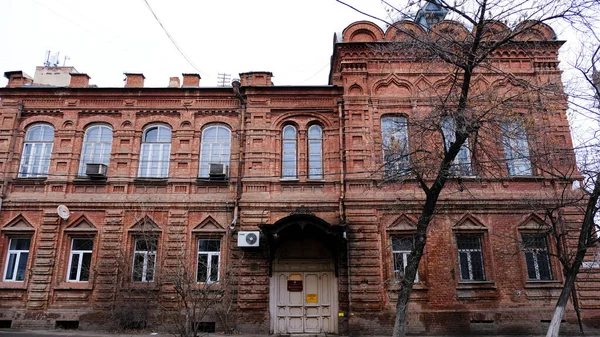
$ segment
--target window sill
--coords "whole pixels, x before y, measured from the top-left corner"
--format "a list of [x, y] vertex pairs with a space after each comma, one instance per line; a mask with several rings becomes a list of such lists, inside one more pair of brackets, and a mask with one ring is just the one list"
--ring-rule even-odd
[[5, 289], [22, 290], [26, 290], [27, 288], [27, 284], [23, 281], [1, 281], [0, 284], [0, 289]]
[[526, 289], [547, 288], [562, 288], [562, 282], [561, 282], [557, 280], [527, 280], [525, 286]]
[[133, 180], [134, 185], [144, 185], [149, 186], [147, 185], [156, 186], [166, 186], [168, 181], [168, 178], [150, 178], [138, 177]]
[[[412, 290], [419, 291], [427, 291], [428, 289], [428, 287], [421, 281], [413, 283], [413, 287]], [[388, 290], [395, 292], [399, 292], [401, 288], [401, 284], [399, 283], [393, 283], [390, 287], [390, 289]]]
[[462, 280], [464, 281], [459, 281], [457, 288], [459, 290], [468, 290], [491, 289], [495, 290], [496, 286], [494, 282], [490, 281], [466, 281]]
[[196, 180], [196, 184], [201, 186], [204, 185], [211, 185], [209, 186], [216, 185], [227, 185], [229, 184], [229, 180], [228, 178], [222, 179], [213, 179], [206, 177], [198, 177]]
[[328, 182], [324, 179], [311, 179], [309, 178], [305, 181], [308, 183], [323, 183]]
[[20, 183], [30, 183], [32, 184], [45, 182], [48, 178], [49, 177], [17, 177], [16, 179], [15, 177], [15, 182]]
[[93, 285], [92, 283], [88, 281], [80, 282], [70, 282], [65, 281], [58, 283], [60, 284], [53, 289], [56, 290], [93, 290]]
[[299, 179], [297, 178], [280, 178], [279, 181], [284, 183], [287, 182], [293, 183], [298, 182], [299, 182]]
[[79, 176], [75, 178], [74, 178], [72, 182], [77, 185], [106, 185], [107, 183], [107, 179], [106, 177], [98, 178], [92, 178], [84, 176]]
[[142, 282], [127, 281], [124, 285], [123, 289], [128, 289], [140, 291], [159, 291], [160, 289], [158, 285], [155, 281], [151, 282]]

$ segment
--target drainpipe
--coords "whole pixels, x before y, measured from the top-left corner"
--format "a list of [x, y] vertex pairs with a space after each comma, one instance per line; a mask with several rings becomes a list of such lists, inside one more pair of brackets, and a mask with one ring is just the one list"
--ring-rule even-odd
[[6, 195], [8, 184], [12, 179], [8, 177], [10, 166], [11, 168], [14, 157], [16, 145], [17, 132], [17, 128], [21, 118], [22, 112], [24, 108], [24, 104], [22, 102], [18, 104], [18, 111], [16, 116], [13, 122], [12, 131], [12, 135], [9, 149], [9, 155], [5, 164], [5, 168], [3, 174], [3, 182], [2, 187], [0, 193], [0, 207], [1, 209], [2, 202], [6, 197]]
[[339, 100], [338, 103], [339, 134], [339, 144], [340, 152], [339, 150], [340, 164], [340, 186], [339, 209], [339, 213], [340, 221], [342, 224], [346, 221], [344, 201], [345, 199], [345, 175], [346, 167], [345, 144], [344, 128], [345, 128], [343, 109], [343, 100]]
[[236, 184], [236, 195], [234, 205], [234, 211], [232, 223], [230, 225], [230, 229], [233, 230], [237, 224], [239, 216], [239, 203], [241, 199], [242, 193], [242, 179], [243, 171], [245, 164], [244, 154], [245, 152], [245, 122], [246, 104], [246, 100], [240, 90], [241, 83], [237, 80], [232, 82], [233, 91], [236, 96], [240, 101], [241, 106], [240, 121], [239, 147], [238, 156], [238, 166]]
[[[338, 107], [339, 131], [339, 141], [340, 175], [340, 186], [339, 211], [340, 223], [348, 225], [346, 224], [345, 203], [345, 197], [346, 189], [345, 191], [346, 175], [346, 160], [345, 137], [344, 130], [345, 132], [345, 122], [343, 108], [344, 101], [342, 100], [337, 101]], [[347, 279], [348, 295], [348, 310], [347, 315], [348, 325], [348, 329], [350, 329], [350, 319], [353, 315], [352, 308], [352, 300], [351, 269], [349, 249], [347, 244], [346, 254], [347, 256], [347, 273], [348, 281]]]

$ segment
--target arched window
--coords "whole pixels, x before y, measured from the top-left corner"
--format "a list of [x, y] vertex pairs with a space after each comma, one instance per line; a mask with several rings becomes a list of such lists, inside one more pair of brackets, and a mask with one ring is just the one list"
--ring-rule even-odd
[[199, 177], [209, 177], [211, 172], [210, 170], [211, 164], [223, 164], [223, 170], [219, 174], [227, 173], [227, 167], [229, 166], [231, 146], [231, 132], [227, 127], [220, 125], [213, 125], [205, 128], [202, 133], [201, 143], [200, 160]]
[[389, 177], [407, 173], [409, 169], [409, 158], [407, 128], [407, 117], [396, 115], [391, 116], [385, 116], [381, 118], [382, 144], [383, 149], [384, 171], [385, 176]]
[[532, 175], [531, 163], [530, 158], [526, 131], [520, 120], [513, 120], [511, 121], [506, 121], [501, 124], [501, 128], [503, 136], [503, 142], [508, 172], [510, 176], [528, 176]]
[[29, 128], [26, 134], [20, 165], [18, 176], [23, 178], [40, 177], [46, 177], [48, 173], [54, 137], [54, 129], [52, 126], [45, 124], [38, 124]]
[[282, 147], [282, 179], [297, 179], [297, 136], [296, 129], [293, 125], [288, 125], [283, 128]]
[[141, 150], [138, 176], [146, 178], [164, 178], [168, 177], [168, 172], [170, 156], [171, 140], [171, 131], [168, 127], [160, 125], [155, 125], [149, 127], [144, 131]]
[[79, 171], [79, 176], [86, 176], [86, 168], [87, 164], [102, 164], [108, 166], [109, 164], [112, 145], [113, 133], [112, 129], [110, 127], [103, 125], [97, 125], [90, 127], [86, 130], [83, 142]]
[[[470, 151], [467, 138], [463, 144], [460, 149], [452, 164], [451, 168], [454, 174], [461, 176], [469, 176], [472, 174], [471, 165], [471, 158]], [[453, 117], [442, 117], [441, 125], [445, 143], [445, 153], [449, 149], [451, 145], [455, 142], [456, 138], [456, 123]]]
[[322, 158], [322, 137], [323, 139], [322, 128], [318, 125], [311, 125], [308, 130], [308, 173], [309, 171], [308, 179], [323, 179]]

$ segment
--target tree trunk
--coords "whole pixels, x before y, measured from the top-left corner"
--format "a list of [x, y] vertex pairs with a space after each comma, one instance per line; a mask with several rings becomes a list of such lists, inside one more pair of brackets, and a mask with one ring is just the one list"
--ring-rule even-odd
[[546, 337], [559, 337], [559, 331], [562, 319], [563, 319], [565, 309], [568, 303], [569, 298], [573, 289], [577, 274], [572, 272], [574, 271], [569, 269], [568, 273], [567, 278], [563, 287], [555, 308], [553, 316], [548, 329]]

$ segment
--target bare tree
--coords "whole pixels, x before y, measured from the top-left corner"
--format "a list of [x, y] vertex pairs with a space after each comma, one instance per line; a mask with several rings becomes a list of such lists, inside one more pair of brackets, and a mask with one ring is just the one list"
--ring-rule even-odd
[[[434, 12], [416, 17], [410, 13], [410, 6], [393, 6], [384, 1], [393, 10], [425, 26], [428, 33], [424, 34], [401, 21], [394, 23], [370, 16], [395, 28], [404, 41], [387, 44], [388, 52], [409, 48], [414, 53], [415, 67], [432, 67], [445, 74], [445, 84], [437, 87], [425, 85], [419, 89], [422, 96], [430, 101], [430, 109], [420, 112], [407, 121], [409, 132], [420, 136], [411, 138], [413, 144], [398, 156], [386, 156], [388, 160], [408, 162], [408, 166], [400, 164], [404, 169], [396, 170], [398, 174], [386, 177], [390, 179], [416, 179], [423, 192], [423, 202], [418, 220], [413, 247], [406, 266], [399, 291], [393, 336], [406, 336], [406, 313], [411, 292], [426, 242], [428, 229], [436, 212], [439, 199], [450, 180], [462, 191], [462, 176], [481, 175], [495, 176], [500, 174], [499, 167], [507, 167], [519, 173], [534, 168], [553, 173], [553, 166], [574, 168], [574, 161], [560, 163], [559, 156], [566, 152], [553, 149], [549, 141], [542, 147], [533, 146], [528, 153], [519, 143], [528, 129], [541, 128], [541, 132], [548, 132], [547, 125], [538, 125], [532, 120], [536, 112], [545, 109], [561, 110], [556, 106], [565, 103], [559, 76], [537, 77], [516, 76], [498, 62], [497, 53], [516, 47], [530, 58], [543, 47], [534, 36], [548, 30], [546, 24], [558, 21], [567, 22], [581, 16], [590, 3], [585, 1], [524, 1], [510, 2], [494, 0], [448, 2], [444, 0], [426, 0], [424, 4], [432, 4], [441, 17]], [[497, 147], [502, 147], [511, 157], [503, 157]], [[497, 86], [482, 84], [486, 82], [504, 83]], [[397, 151], [392, 144], [390, 153]], [[436, 24], [443, 16], [447, 19]]]

